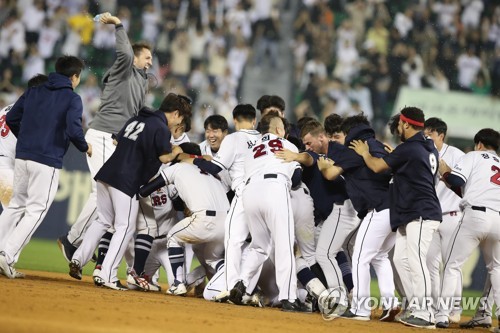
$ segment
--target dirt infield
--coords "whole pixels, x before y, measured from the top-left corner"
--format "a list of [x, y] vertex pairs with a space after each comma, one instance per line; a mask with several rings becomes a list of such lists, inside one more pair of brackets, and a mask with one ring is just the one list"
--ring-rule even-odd
[[[361, 322], [339, 319], [328, 322], [322, 320], [319, 314], [296, 314], [284, 313], [276, 309], [264, 309], [234, 306], [226, 304], [218, 304], [191, 297], [179, 297], [167, 296], [163, 293], [149, 293], [133, 291], [120, 292], [94, 287], [90, 277], [84, 277], [83, 281], [77, 281], [64, 274], [33, 271], [26, 271], [28, 277], [24, 279], [10, 280], [0, 276], [0, 332], [6, 333], [23, 332], [134, 332], [201, 332], [206, 333], [237, 332], [333, 332], [363, 332], [374, 331], [392, 333], [399, 333], [423, 330], [409, 328], [397, 323], [382, 323], [375, 320], [368, 322]], [[487, 329], [475, 329], [474, 332], [487, 332]], [[454, 329], [446, 332], [459, 332], [462, 330]]]

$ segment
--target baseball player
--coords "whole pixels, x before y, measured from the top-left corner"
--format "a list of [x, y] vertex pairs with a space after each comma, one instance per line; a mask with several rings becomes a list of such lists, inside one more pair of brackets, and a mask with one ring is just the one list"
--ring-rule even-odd
[[[43, 220], [54, 199], [58, 187], [59, 173], [63, 163], [63, 158], [69, 146], [70, 141], [81, 151], [91, 155], [93, 149], [85, 140], [82, 127], [82, 100], [73, 90], [80, 82], [80, 75], [84, 65], [81, 59], [71, 56], [64, 56], [57, 59], [55, 67], [56, 71], [50, 74], [47, 82], [42, 85], [28, 89], [17, 101], [7, 115], [6, 122], [13, 134], [17, 137], [13, 195], [8, 207], [0, 217], [0, 225], [12, 223], [15, 227], [9, 235], [0, 257], [0, 271], [9, 278], [15, 278], [16, 272], [13, 266], [17, 261], [21, 252]], [[39, 116], [43, 111], [43, 117]]]
[[251, 154], [256, 141], [261, 137], [260, 133], [254, 129], [256, 120], [256, 112], [254, 107], [249, 104], [238, 104], [233, 111], [233, 119], [235, 124], [236, 132], [227, 135], [222, 142], [216, 158], [215, 156], [211, 162], [199, 158], [193, 159], [191, 158], [186, 161], [196, 164], [202, 171], [215, 175], [224, 170], [228, 170], [231, 180], [231, 188], [235, 194], [225, 222], [225, 234], [224, 238], [225, 256], [225, 263], [224, 267], [227, 287], [225, 291], [220, 295], [219, 299], [225, 301], [229, 295], [228, 291], [235, 285], [239, 278], [240, 273], [242, 247], [246, 240], [249, 232], [243, 207], [241, 200], [241, 193], [244, 186], [244, 163], [246, 156]]
[[[303, 180], [311, 191], [315, 207], [315, 217], [318, 236], [316, 248], [316, 259], [325, 274], [327, 284], [329, 288], [333, 288], [345, 285], [342, 279], [343, 273], [336, 258], [348, 236], [354, 231], [359, 223], [354, 209], [346, 193], [344, 179], [340, 178], [331, 183], [326, 182], [321, 175], [315, 164], [320, 154], [330, 153], [339, 144], [328, 140], [320, 123], [316, 121], [310, 121], [303, 126], [301, 132], [303, 143], [310, 152], [298, 154], [285, 150], [276, 154], [280, 158], [297, 161], [305, 166]], [[352, 289], [352, 285], [348, 285], [348, 289]], [[332, 243], [335, 237], [336, 245]], [[341, 230], [335, 225], [339, 224]]]
[[66, 236], [58, 238], [58, 244], [62, 251], [65, 258], [69, 262], [75, 250], [79, 246], [88, 227], [97, 217], [96, 208], [96, 188], [95, 175], [115, 150], [112, 135], [118, 133], [129, 119], [137, 114], [140, 109], [144, 106], [148, 81], [146, 70], [152, 66], [152, 55], [150, 46], [142, 43], [131, 45], [126, 32], [119, 18], [108, 13], [103, 13], [100, 17], [100, 23], [115, 25], [116, 33], [116, 59], [111, 68], [104, 74], [103, 81], [104, 86], [99, 109], [85, 135], [87, 141], [93, 145], [95, 151], [92, 157], [87, 159], [92, 181], [92, 190], [82, 211]]
[[[207, 117], [204, 123], [205, 133], [205, 141], [201, 142], [200, 145], [201, 154], [219, 158], [218, 154], [221, 144], [224, 139], [228, 134], [228, 123], [225, 117], [218, 115], [212, 115]], [[228, 193], [228, 197], [231, 201], [234, 196], [234, 192], [231, 191], [231, 179], [227, 170], [223, 170], [217, 174], [220, 178]]]
[[423, 111], [415, 107], [406, 107], [401, 110], [398, 128], [403, 143], [399, 145], [389, 154], [383, 157], [376, 157], [371, 155], [369, 145], [361, 140], [353, 140], [349, 146], [362, 156], [367, 166], [376, 173], [385, 172], [391, 168], [393, 175], [393, 185], [389, 188], [390, 202], [390, 218], [392, 230], [397, 231], [394, 255], [394, 261], [408, 298], [419, 302], [413, 304], [410, 315], [400, 320], [406, 325], [423, 328], [434, 328], [434, 314], [426, 300], [430, 296], [431, 290], [429, 273], [426, 263], [427, 253], [434, 233], [438, 227], [442, 218], [441, 208], [435, 190], [435, 186], [438, 164], [438, 153], [432, 140], [425, 137], [423, 132], [425, 119]]
[[[353, 151], [344, 146], [344, 150], [330, 157], [334, 159], [335, 163], [324, 158], [319, 159], [318, 166], [327, 180], [335, 179], [342, 174], [345, 178], [347, 192], [358, 215], [362, 220], [356, 235], [352, 265], [354, 285], [351, 309], [340, 316], [341, 318], [363, 320], [370, 319], [371, 310], [365, 307], [365, 299], [370, 296], [370, 264], [374, 267], [378, 280], [381, 295], [385, 300], [381, 321], [393, 321], [400, 310], [397, 306], [397, 300], [394, 293], [395, 288], [392, 269], [388, 254], [390, 250], [394, 247], [395, 235], [391, 230], [389, 214], [389, 198], [388, 194], [390, 177], [390, 173], [376, 174], [367, 167], [360, 156]], [[342, 131], [345, 136], [345, 144], [347, 145], [354, 140], [366, 140], [370, 147], [371, 154], [382, 157], [387, 155], [383, 144], [375, 139], [375, 134], [364, 114], [345, 118], [342, 124]]]
[[334, 113], [327, 116], [324, 120], [324, 127], [326, 136], [331, 140], [334, 141], [344, 144], [345, 140], [345, 135], [342, 131], [341, 127], [343, 120], [343, 118], [339, 115]]
[[[181, 296], [187, 294], [186, 281], [179, 281], [178, 270], [184, 266], [184, 243], [194, 244], [193, 248], [198, 258], [213, 275], [223, 262], [224, 250], [223, 242], [224, 234], [224, 221], [226, 217], [229, 205], [224, 188], [219, 180], [208, 173], [202, 172], [194, 165], [187, 163], [176, 163], [162, 170], [161, 175], [165, 183], [174, 185], [186, 207], [192, 214], [179, 222], [170, 230], [167, 236], [167, 246], [169, 259], [174, 277], [174, 282], [167, 291], [167, 294]], [[194, 144], [183, 146], [186, 154], [201, 155], [198, 145]], [[141, 191], [141, 196], [148, 195], [150, 188], [156, 187], [159, 182], [157, 178]], [[192, 191], [196, 187], [199, 191]]]
[[[146, 108], [141, 109], [139, 115], [130, 119], [125, 125], [118, 135], [118, 144], [116, 150], [96, 175], [98, 190], [98, 220], [90, 226], [82, 244], [75, 253], [69, 265], [71, 276], [77, 279], [81, 279], [81, 267], [89, 261], [102, 235], [112, 226], [115, 230], [100, 272], [101, 284], [106, 287], [117, 290], [126, 290], [117, 277], [117, 270], [126, 248], [134, 234], [139, 206], [136, 196], [141, 186], [157, 173], [161, 164], [170, 162], [181, 149], [176, 147], [172, 150], [170, 143], [170, 131], [168, 126], [174, 127], [180, 124], [184, 117], [190, 117], [191, 109], [189, 104], [180, 102], [178, 96], [174, 94], [168, 94], [162, 103], [159, 110], [155, 112]], [[129, 168], [122, 168], [126, 164]]]
[[[438, 181], [436, 188], [436, 192], [441, 205], [441, 209], [443, 214], [442, 221], [433, 237], [427, 258], [427, 263], [431, 280], [432, 294], [434, 309], [436, 311], [435, 305], [437, 304], [441, 282], [440, 272], [448, 245], [455, 229], [457, 227], [462, 215], [459, 205], [460, 201], [460, 197], [445, 185], [444, 181]], [[447, 126], [445, 122], [438, 118], [430, 118], [425, 121], [424, 128], [424, 133], [433, 140], [439, 153], [439, 158], [445, 160], [448, 165], [455, 165], [460, 158], [465, 154], [457, 148], [444, 143], [447, 130]], [[455, 309], [450, 317], [451, 322], [460, 322], [461, 309]], [[462, 288], [461, 280], [456, 287], [456, 293], [459, 293]]]
[[241, 268], [241, 278], [230, 292], [229, 301], [236, 304], [241, 304], [243, 296], [247, 291], [251, 294], [256, 285], [252, 283], [252, 278], [259, 273], [262, 265], [270, 255], [274, 243], [276, 272], [276, 279], [279, 290], [279, 298], [282, 304], [282, 311], [305, 311], [304, 305], [297, 300], [297, 283], [293, 248], [294, 238], [294, 225], [289, 193], [291, 186], [299, 183], [301, 175], [300, 167], [297, 162], [284, 163], [274, 156], [275, 152], [284, 148], [297, 152], [297, 148], [284, 138], [285, 132], [285, 124], [282, 118], [272, 114], [263, 117], [261, 121], [261, 132], [264, 134], [252, 149], [252, 154], [247, 156], [245, 160], [245, 171], [246, 185], [243, 191], [243, 205], [249, 221], [248, 226], [252, 239], [245, 263]]
[[[440, 297], [446, 300], [461, 299], [461, 290], [457, 294], [456, 287], [461, 278], [461, 268], [474, 249], [480, 245], [490, 277], [494, 300], [497, 305], [496, 315], [500, 318], [500, 182], [500, 159], [496, 152], [500, 144], [500, 133], [492, 129], [487, 128], [479, 131], [474, 138], [474, 151], [468, 153], [459, 160], [452, 170], [444, 160], [440, 160], [439, 171], [444, 181], [457, 193], [462, 196], [461, 206], [463, 210], [463, 215], [446, 252], [443, 280]], [[436, 327], [445, 328], [449, 326], [449, 315], [453, 303], [440, 303], [436, 317]], [[500, 331], [500, 322], [496, 331]]]
[[[14, 104], [13, 103], [0, 110], [0, 202], [4, 210], [6, 209], [10, 201], [12, 195], [14, 171], [15, 150], [17, 139], [11, 132], [6, 122], [6, 117], [8, 113], [12, 108]], [[48, 77], [42, 74], [38, 74], [30, 79], [28, 82], [28, 89], [32, 87], [37, 86], [47, 81]]]

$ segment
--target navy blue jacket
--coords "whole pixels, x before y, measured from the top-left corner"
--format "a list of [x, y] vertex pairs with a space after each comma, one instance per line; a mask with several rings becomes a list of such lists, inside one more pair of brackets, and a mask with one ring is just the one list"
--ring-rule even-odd
[[419, 132], [401, 144], [391, 153], [382, 158], [391, 168], [393, 172], [393, 183], [390, 187], [390, 204], [391, 226], [395, 231], [399, 226], [405, 225], [412, 221], [417, 219], [441, 221], [442, 217], [441, 207], [435, 189], [435, 183], [439, 162], [439, 155], [432, 140], [424, 137], [423, 132]]
[[129, 119], [117, 136], [118, 144], [114, 152], [101, 168], [94, 179], [97, 181], [101, 181], [117, 189], [133, 198], [138, 192], [141, 186], [145, 185], [158, 171], [161, 165], [159, 156], [171, 152], [171, 133], [167, 125], [167, 120], [164, 113], [160, 111], [154, 111], [145, 107], [140, 110], [138, 115]]
[[386, 172], [377, 174], [367, 167], [362, 157], [357, 154], [354, 150], [347, 148], [353, 140], [360, 140], [367, 141], [371, 155], [379, 158], [383, 157], [387, 154], [382, 143], [375, 139], [375, 134], [373, 129], [367, 125], [361, 124], [351, 129], [348, 134], [345, 140], [346, 150], [335, 160], [335, 164], [343, 169], [343, 174], [346, 181], [346, 188], [349, 196], [355, 209], [358, 213], [358, 217], [363, 218], [369, 210], [374, 209], [380, 211], [389, 208], [389, 183], [392, 176], [390, 172]]
[[28, 89], [18, 100], [7, 115], [6, 123], [17, 138], [16, 155], [17, 159], [31, 160], [55, 168], [62, 168], [63, 158], [69, 146], [70, 140], [78, 150], [85, 152], [89, 149], [84, 136], [82, 126], [82, 101], [79, 95], [74, 92], [69, 77], [56, 73], [50, 73], [48, 80], [45, 84]]
[[319, 155], [311, 151], [306, 152], [314, 159], [314, 164], [310, 167], [304, 167], [302, 175], [302, 181], [306, 184], [310, 191], [310, 194], [313, 200], [314, 208], [315, 225], [319, 224], [319, 222], [326, 220], [331, 213], [335, 202], [344, 202], [347, 198], [344, 179], [340, 177], [333, 181], [327, 181], [319, 170], [317, 164], [317, 162]]

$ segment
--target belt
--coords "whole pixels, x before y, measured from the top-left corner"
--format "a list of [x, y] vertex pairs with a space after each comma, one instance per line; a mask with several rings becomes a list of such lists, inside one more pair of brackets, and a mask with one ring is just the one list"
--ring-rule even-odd
[[456, 211], [452, 211], [442, 214], [444, 217], [444, 215], [457, 216], [458, 214], [458, 212]]
[[205, 211], [206, 216], [216, 216], [216, 211], [208, 210]]
[[[269, 179], [271, 178], [276, 179], [278, 178], [278, 174], [264, 174], [263, 177], [265, 179]], [[250, 182], [251, 178], [249, 178], [246, 182], [247, 185]]]
[[345, 202], [346, 201], [341, 201], [337, 202], [334, 202], [334, 205], [343, 206]]
[[[474, 210], [479, 211], [486, 212], [487, 208], [486, 207], [478, 206], [471, 206], [471, 209]], [[500, 214], [500, 212], [498, 212], [494, 211], [499, 214]]]

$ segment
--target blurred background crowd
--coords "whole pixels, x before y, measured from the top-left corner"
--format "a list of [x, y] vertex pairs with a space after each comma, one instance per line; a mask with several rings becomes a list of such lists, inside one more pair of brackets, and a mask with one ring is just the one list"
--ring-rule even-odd
[[95, 23], [92, 19], [95, 14], [107, 11], [114, 13], [121, 19], [132, 41], [146, 40], [154, 47], [154, 65], [150, 72], [150, 90], [147, 103], [156, 107], [165, 94], [172, 91], [189, 95], [194, 101], [193, 129], [189, 134], [194, 141], [201, 140], [204, 119], [215, 112], [229, 118], [235, 105], [242, 102], [255, 104], [261, 94], [279, 94], [287, 101], [287, 115], [294, 120], [308, 114], [322, 121], [329, 114], [351, 115], [363, 111], [371, 120], [380, 134], [391, 113], [394, 102], [401, 85], [419, 88], [427, 87], [440, 91], [456, 90], [493, 98], [500, 98], [500, 3], [492, 0], [191, 0], [118, 0], [100, 1], [76, 0], [0, 0], [0, 108], [14, 101], [22, 92], [28, 79], [38, 73], [47, 73], [53, 69], [55, 59], [62, 54], [76, 55], [85, 60], [87, 67], [78, 90], [84, 103], [84, 123], [88, 124], [99, 107], [101, 77], [114, 60], [114, 27]]

